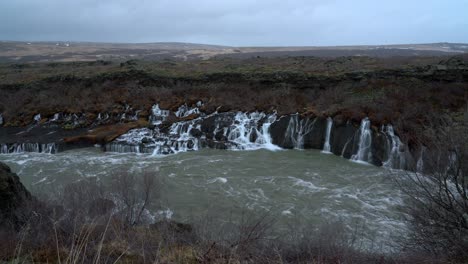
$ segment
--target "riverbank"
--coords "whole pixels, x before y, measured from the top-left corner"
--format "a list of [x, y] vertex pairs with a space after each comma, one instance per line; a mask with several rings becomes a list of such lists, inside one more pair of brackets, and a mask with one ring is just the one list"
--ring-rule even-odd
[[[432, 136], [427, 127], [455, 126], [466, 119], [468, 65], [464, 56], [454, 57], [413, 57], [383, 58], [349, 57], [331, 59], [296, 57], [289, 58], [219, 59], [185, 62], [150, 62], [146, 61], [51, 63], [1, 65], [2, 78], [0, 84], [3, 95], [0, 99], [0, 142], [2, 152], [29, 151], [54, 153], [58, 151], [100, 144], [104, 150], [130, 152], [169, 153], [204, 148], [231, 148], [240, 143], [264, 144], [268, 142], [282, 148], [306, 148], [322, 149], [328, 144], [327, 150], [341, 156], [371, 163], [378, 166], [387, 164], [394, 168], [416, 170], [424, 149], [431, 147]], [[362, 131], [370, 135], [370, 140], [365, 138], [361, 140]], [[364, 151], [360, 148], [370, 144], [370, 150]], [[242, 128], [242, 135], [234, 131]], [[253, 132], [252, 122], [257, 126]]]

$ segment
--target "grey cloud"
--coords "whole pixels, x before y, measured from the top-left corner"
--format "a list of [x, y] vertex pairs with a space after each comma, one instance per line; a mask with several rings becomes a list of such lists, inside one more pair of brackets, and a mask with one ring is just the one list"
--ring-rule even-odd
[[455, 42], [468, 42], [468, 21], [465, 17], [468, 5], [468, 0], [437, 1], [433, 0], [424, 0], [405, 1], [400, 0], [384, 1], [359, 0], [355, 1], [337, 0], [292, 0], [288, 1], [270, 0], [202, 0], [198, 1], [180, 0], [141, 0], [137, 1], [117, 0], [82, 0], [78, 1], [64, 0], [13, 0], [0, 2], [0, 39], [17, 40], [49, 40], [131, 42], [179, 41], [245, 46], [250, 45], [328, 45], [438, 42], [442, 41]]

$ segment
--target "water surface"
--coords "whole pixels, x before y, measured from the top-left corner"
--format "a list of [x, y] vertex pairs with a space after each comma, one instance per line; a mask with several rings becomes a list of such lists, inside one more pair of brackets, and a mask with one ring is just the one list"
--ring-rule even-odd
[[357, 223], [365, 227], [366, 235], [377, 243], [383, 243], [393, 236], [398, 236], [404, 232], [405, 228], [398, 209], [402, 202], [402, 194], [396, 190], [388, 172], [382, 168], [357, 163], [332, 155], [324, 154], [317, 150], [292, 150], [270, 151], [266, 150], [244, 151], [232, 151], [205, 149], [198, 151], [158, 157], [142, 154], [102, 152], [95, 148], [90, 148], [64, 152], [53, 155], [34, 153], [0, 155], [0, 160], [6, 162], [20, 177], [23, 183], [35, 193], [60, 186], [88, 177], [97, 177], [104, 181], [113, 175], [122, 172], [140, 174], [144, 171], [159, 173], [163, 183], [157, 209], [176, 220], [190, 222], [191, 218], [210, 214], [221, 221], [228, 215], [248, 210], [254, 213], [269, 212], [277, 218], [279, 225], [300, 219], [302, 223], [317, 224], [342, 220], [351, 230]]

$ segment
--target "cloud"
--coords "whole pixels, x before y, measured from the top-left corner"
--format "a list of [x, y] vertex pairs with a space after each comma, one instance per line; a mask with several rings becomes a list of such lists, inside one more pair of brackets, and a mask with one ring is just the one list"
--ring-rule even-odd
[[120, 0], [85, 0], [75, 1], [53, 0], [16, 0], [0, 2], [0, 39], [17, 40], [58, 40], [81, 41], [122, 42], [143, 42], [176, 41], [245, 46], [260, 45], [333, 45], [406, 43], [429, 42], [468, 42], [466, 11], [468, 0], [452, 0], [449, 5], [446, 1], [426, 0], [404, 1], [400, 0], [386, 1], [357, 0], [353, 1], [341, 0], [256, 0], [201, 0], [197, 1], [181, 0], [138, 0], [134, 1]]

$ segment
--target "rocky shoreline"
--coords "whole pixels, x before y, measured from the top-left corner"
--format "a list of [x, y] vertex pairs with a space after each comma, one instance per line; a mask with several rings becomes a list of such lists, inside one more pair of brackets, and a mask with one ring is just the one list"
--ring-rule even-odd
[[100, 113], [89, 128], [64, 129], [69, 123], [77, 124], [86, 117], [76, 115], [72, 119], [60, 113], [55, 114], [53, 119], [45, 121], [38, 118], [26, 128], [10, 127], [0, 128], [0, 153], [36, 152], [53, 153], [76, 148], [98, 146], [105, 151], [144, 153], [155, 155], [162, 155], [188, 151], [194, 151], [203, 148], [250, 150], [263, 148], [270, 149], [320, 149], [348, 159], [396, 169], [415, 170], [417, 161], [421, 160], [420, 151], [410, 151], [407, 145], [403, 144], [390, 124], [379, 127], [373, 126], [367, 117], [360, 122], [340, 119], [340, 117], [308, 116], [297, 114], [279, 116], [275, 113], [251, 112], [222, 112], [204, 113], [201, 109], [204, 103], [200, 101], [190, 106], [183, 104], [175, 111], [160, 108], [157, 103], [153, 106], [147, 119], [139, 117], [137, 112], [129, 121], [125, 117], [130, 115], [126, 112], [120, 113], [119, 121]]

